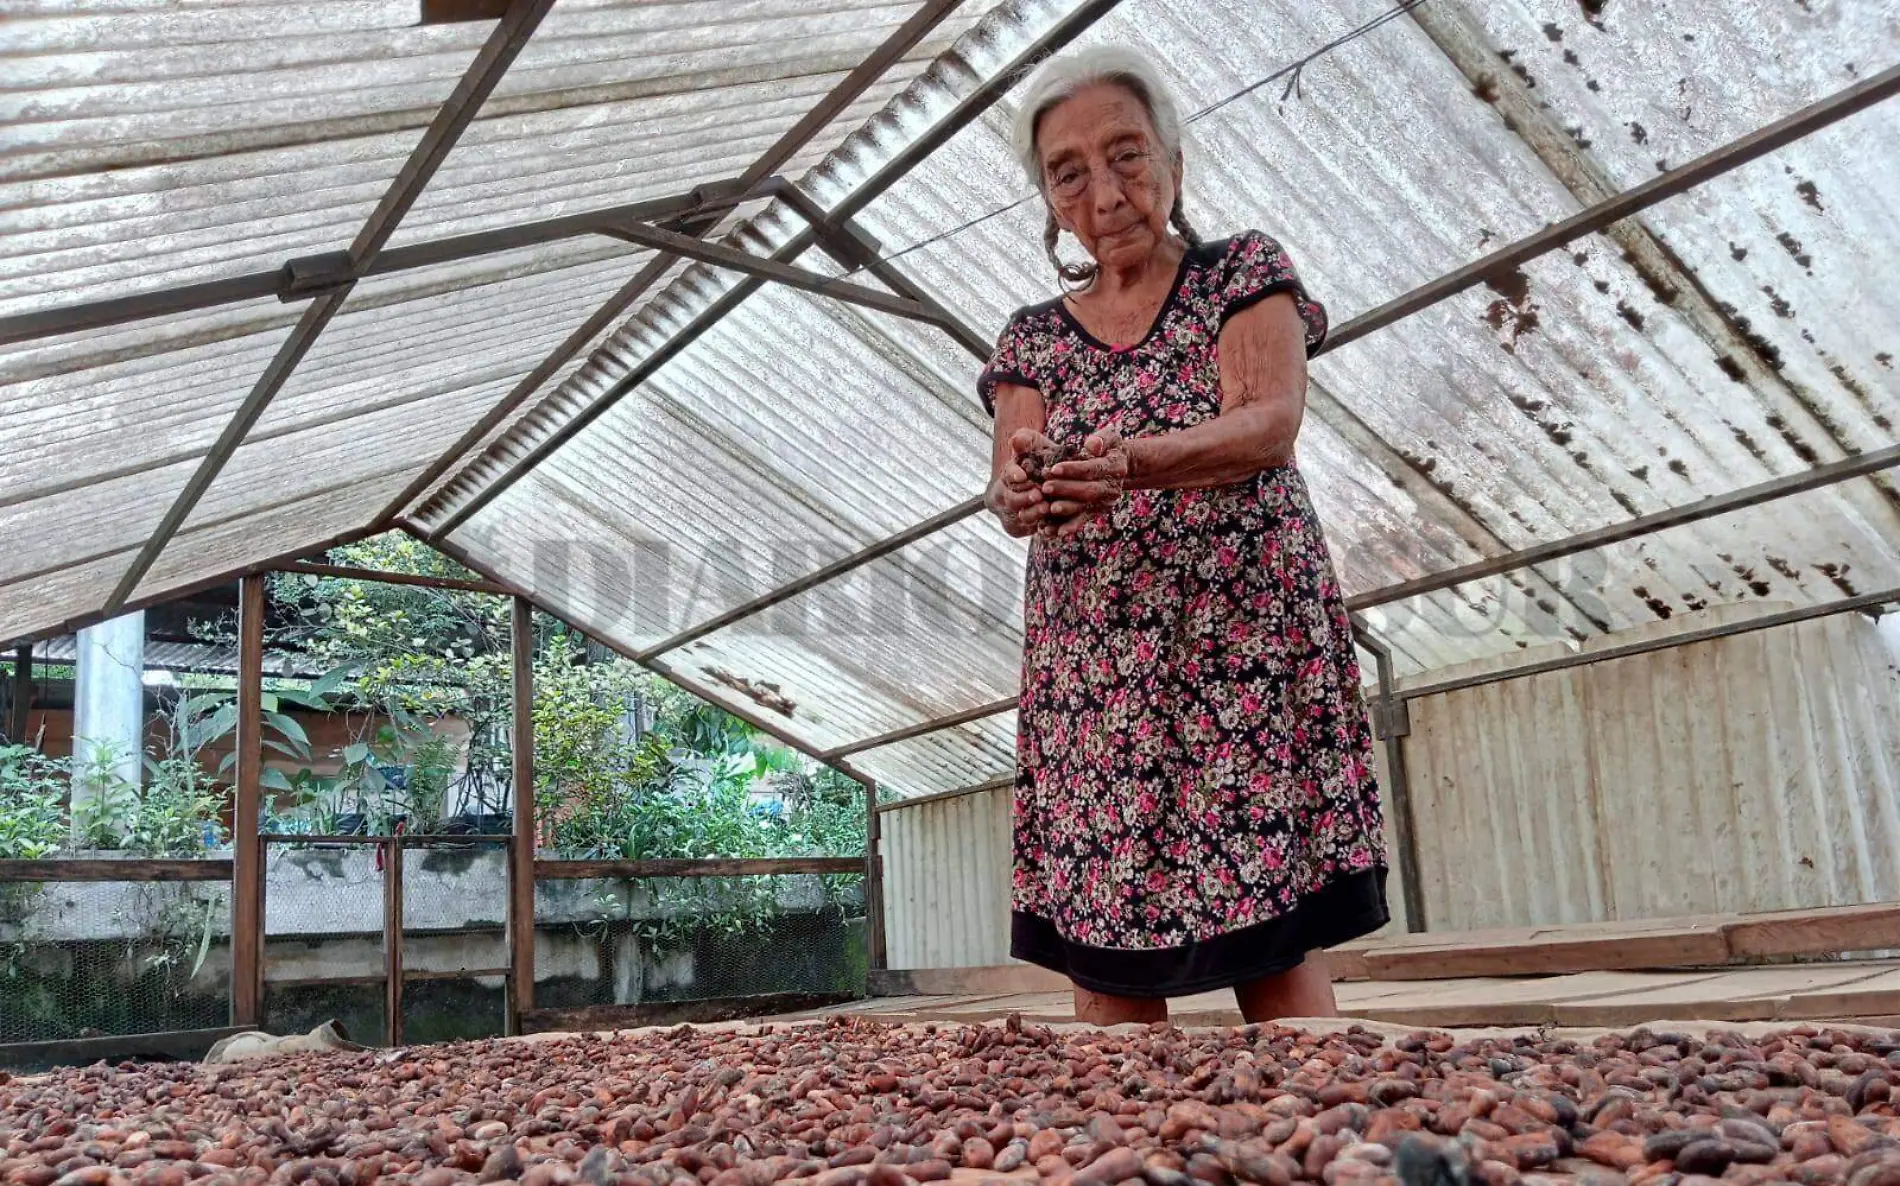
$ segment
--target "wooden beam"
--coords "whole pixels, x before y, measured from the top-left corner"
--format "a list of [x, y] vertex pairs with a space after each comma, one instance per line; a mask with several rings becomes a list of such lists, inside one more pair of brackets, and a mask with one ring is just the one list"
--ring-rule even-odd
[[863, 875], [866, 871], [866, 859], [859, 857], [800, 857], [751, 859], [729, 858], [622, 860], [536, 860], [532, 866], [536, 880], [564, 880], [735, 877], [802, 875]]
[[233, 875], [233, 861], [219, 858], [153, 859], [56, 859], [41, 860], [0, 860], [0, 883], [11, 882], [196, 882], [229, 881]]
[[524, 1033], [577, 1032], [598, 1032], [680, 1024], [704, 1024], [754, 1017], [778, 1016], [846, 1004], [858, 999], [853, 993], [776, 993], [717, 999], [535, 1010], [523, 1015]]
[[1006, 995], [1069, 991], [1072, 982], [1058, 973], [1029, 964], [1012, 964], [995, 966], [927, 969], [872, 969], [869, 985], [870, 994], [875, 997]]
[[419, 24], [425, 26], [441, 24], [492, 21], [501, 19], [507, 12], [510, 0], [420, 0]]
[[86, 1066], [97, 1062], [159, 1056], [170, 1059], [200, 1061], [216, 1042], [244, 1031], [246, 1027], [222, 1027], [218, 1028], [19, 1043], [0, 1045], [0, 1067], [22, 1068]]
[[404, 971], [404, 846], [399, 838], [391, 838], [384, 846], [383, 891], [384, 913], [384, 973], [385, 1045], [392, 1048], [403, 1045]]
[[236, 781], [232, 831], [232, 1025], [254, 1028], [261, 1023], [263, 980], [264, 892], [263, 849], [258, 837], [262, 798], [262, 697], [266, 576], [254, 573], [241, 579], [239, 597], [239, 648], [236, 739]]
[[388, 572], [317, 562], [298, 561], [280, 566], [280, 571], [341, 579], [410, 586], [464, 591], [507, 596], [510, 591], [489, 581]]
[[1864, 905], [1797, 910], [1742, 916], [1724, 926], [1732, 959], [1791, 956], [1841, 954], [1900, 948], [1900, 903], [1880, 903]]
[[534, 885], [538, 871], [536, 861], [535, 784], [533, 714], [533, 606], [525, 597], [515, 596], [512, 603], [512, 832], [509, 853], [507, 932], [510, 969], [505, 1015], [505, 1031], [512, 1035], [522, 1033], [522, 1016], [533, 1008], [535, 964]]
[[1731, 958], [1722, 922], [1716, 917], [1517, 929], [1480, 935], [1422, 934], [1407, 940], [1369, 947], [1365, 955], [1368, 974], [1373, 980], [1416, 980], [1500, 976], [1565, 974], [1594, 970], [1641, 970], [1725, 965]]

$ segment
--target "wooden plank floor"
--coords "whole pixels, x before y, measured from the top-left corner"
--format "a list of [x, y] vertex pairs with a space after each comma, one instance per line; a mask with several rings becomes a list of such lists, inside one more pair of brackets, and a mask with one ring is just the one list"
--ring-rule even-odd
[[[1476, 977], [1407, 981], [1376, 980], [1341, 983], [1336, 988], [1342, 1016], [1416, 1027], [1453, 1028], [1542, 1026], [1624, 1028], [1662, 1020], [1698, 1020], [1715, 1022], [1886, 1021], [1900, 1014], [1900, 961], [1864, 961], [1743, 968], [1648, 972], [1594, 971], [1539, 977]], [[1019, 1013], [1027, 1020], [1056, 1023], [1074, 1021], [1070, 996], [1062, 992], [1041, 991], [883, 998], [829, 1010], [911, 1022], [981, 1022]], [[1172, 1001], [1171, 1017], [1183, 1026], [1234, 1025], [1241, 1021], [1230, 993], [1215, 993]]]

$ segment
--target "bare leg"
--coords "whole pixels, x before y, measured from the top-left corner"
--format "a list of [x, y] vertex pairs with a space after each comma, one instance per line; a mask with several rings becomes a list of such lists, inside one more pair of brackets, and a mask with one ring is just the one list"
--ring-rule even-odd
[[1104, 1027], [1130, 1023], [1150, 1023], [1167, 1021], [1169, 1003], [1164, 999], [1130, 998], [1092, 992], [1077, 985], [1074, 989], [1074, 1007], [1076, 1019], [1082, 1023]]
[[1249, 1023], [1267, 1023], [1283, 1018], [1324, 1018], [1338, 1016], [1337, 1005], [1323, 953], [1309, 953], [1304, 962], [1291, 970], [1236, 986], [1236, 999], [1243, 1016]]

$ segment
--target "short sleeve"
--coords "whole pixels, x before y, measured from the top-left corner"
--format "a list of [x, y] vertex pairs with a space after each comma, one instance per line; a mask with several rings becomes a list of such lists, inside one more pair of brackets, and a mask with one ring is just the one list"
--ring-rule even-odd
[[1248, 231], [1234, 237], [1222, 265], [1222, 279], [1218, 296], [1220, 329], [1233, 316], [1269, 297], [1284, 292], [1292, 294], [1304, 325], [1307, 353], [1310, 358], [1324, 342], [1328, 327], [1325, 308], [1305, 290], [1286, 251], [1276, 240], [1258, 231]]
[[1023, 340], [1024, 320], [1020, 314], [1013, 316], [1000, 335], [996, 349], [977, 378], [977, 388], [984, 409], [994, 418], [996, 389], [999, 384], [1010, 383], [1028, 387], [1039, 387], [1039, 383], [1032, 375], [1027, 345]]

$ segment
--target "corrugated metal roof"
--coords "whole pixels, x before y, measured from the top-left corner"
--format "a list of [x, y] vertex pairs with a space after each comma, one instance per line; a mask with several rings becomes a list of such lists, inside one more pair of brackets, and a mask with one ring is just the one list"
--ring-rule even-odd
[[[167, 641], [147, 638], [143, 650], [144, 670], [225, 674], [236, 674], [239, 669], [239, 651], [235, 645]], [[266, 650], [263, 669], [272, 674], [311, 678], [323, 675], [327, 668], [294, 653]], [[33, 645], [33, 657], [38, 664], [76, 664], [79, 652], [76, 635], [63, 635], [41, 641]]]
[[[1899, 125], [1870, 112], [1749, 166], [1317, 360], [1300, 455], [1348, 590], [1359, 593], [1729, 490], [1894, 441], [1900, 316], [1882, 296], [1900, 246]], [[1479, 6], [1432, 0], [1430, 16], [1390, 21], [1190, 125], [1188, 212], [1210, 237], [1258, 226], [1283, 239], [1337, 326], [1397, 295], [1900, 60], [1900, 18], [1874, 7], [1690, 0], [1643, 8], [1526, 0]], [[975, 362], [930, 328], [768, 285], [457, 528], [455, 545], [583, 626], [637, 651], [968, 499], [987, 474], [989, 424], [972, 397]], [[413, 3], [218, 9], [200, 24], [162, 11], [99, 15], [52, 2], [0, 32], [17, 74], [0, 188], [0, 314], [261, 267], [346, 243], [480, 43], [486, 25], [412, 29]], [[640, 5], [562, 0], [397, 231], [398, 244], [623, 202], [736, 175], [916, 7], [850, 0]], [[363, 282], [142, 587], [156, 590], [368, 523], [631, 275], [646, 258], [617, 245], [577, 240]], [[31, 427], [37, 451], [0, 460], [0, 499], [22, 530], [0, 565], [0, 634], [37, 629], [97, 606], [275, 349], [297, 308], [262, 302], [38, 343], [0, 357], [0, 413]], [[978, 518], [667, 656], [748, 712], [790, 701], [785, 729], [814, 749], [842, 745], [1008, 696], [1018, 663], [1021, 548]], [[1807, 603], [1897, 583], [1900, 498], [1885, 478], [1865, 479], [1370, 613], [1408, 674], [1598, 636], [1706, 605], [1767, 598]], [[1005, 145], [1008, 99], [947, 142], [858, 218], [911, 279], [984, 334], [1052, 291], [1035, 202], [965, 226], [1026, 192]], [[1076, 6], [1073, 0], [963, 6], [786, 168], [811, 195], [834, 207]], [[1388, 10], [1376, 0], [1287, 11], [1266, 22], [1243, 0], [1126, 0], [1081, 39], [1146, 47], [1189, 112], [1209, 106]], [[737, 282], [731, 273], [681, 263], [604, 341], [564, 367], [414, 511], [423, 528], [439, 527], [603, 396]], [[1013, 722], [1008, 715], [857, 754], [853, 761], [900, 794], [955, 789], [1008, 769]], [[727, 217], [728, 243], [768, 255], [804, 227], [776, 203]], [[1444, 49], [1443, 21], [1474, 29], [1475, 58]]]

